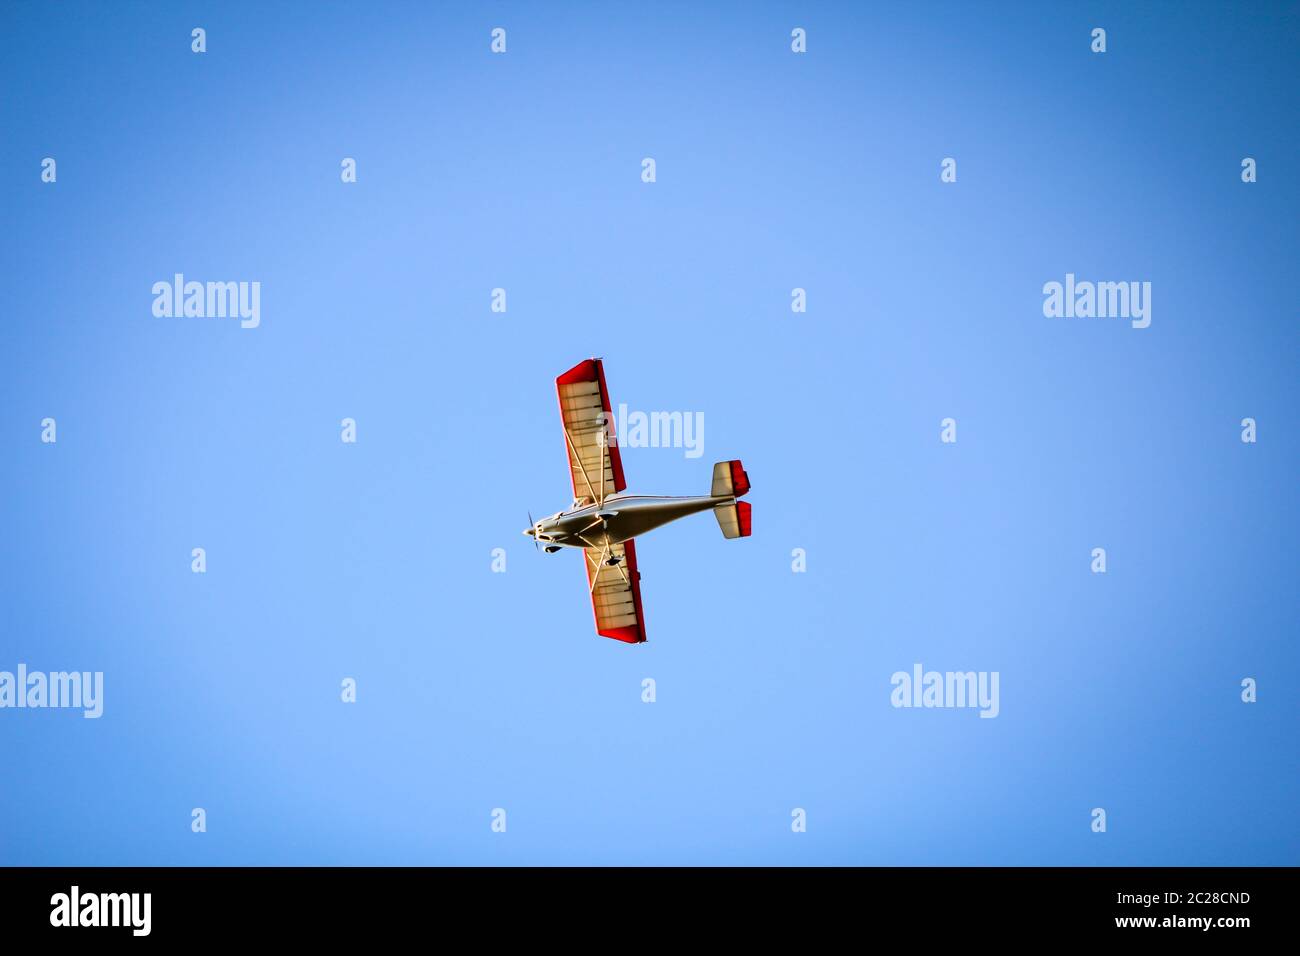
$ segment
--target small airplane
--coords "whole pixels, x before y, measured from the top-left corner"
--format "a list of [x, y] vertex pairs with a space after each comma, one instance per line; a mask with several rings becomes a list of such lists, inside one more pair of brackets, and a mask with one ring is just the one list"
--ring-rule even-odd
[[739, 500], [751, 487], [740, 460], [716, 462], [708, 496], [678, 497], [625, 494], [626, 483], [613, 425], [612, 409], [601, 359], [591, 357], [556, 378], [562, 425], [565, 435], [574, 499], [568, 508], [535, 522], [529, 513], [530, 527], [523, 532], [552, 554], [567, 546], [583, 550], [597, 633], [627, 643], [645, 643], [646, 637], [634, 538], [677, 519], [711, 509], [726, 539], [751, 535], [751, 506]]

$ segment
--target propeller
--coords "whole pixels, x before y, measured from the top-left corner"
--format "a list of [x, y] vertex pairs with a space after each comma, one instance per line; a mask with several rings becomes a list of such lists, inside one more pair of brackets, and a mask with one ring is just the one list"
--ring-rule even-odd
[[530, 509], [528, 513], [530, 525], [533, 530], [533, 538], [535, 550], [540, 550], [538, 539], [539, 528], [539, 524], [533, 520]]

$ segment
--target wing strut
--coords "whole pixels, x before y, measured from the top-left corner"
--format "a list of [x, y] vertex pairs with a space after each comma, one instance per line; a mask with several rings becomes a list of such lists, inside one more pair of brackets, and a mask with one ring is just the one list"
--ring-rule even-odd
[[589, 560], [593, 561], [594, 572], [589, 593], [594, 593], [594, 589], [599, 580], [599, 576], [604, 564], [605, 557], [608, 552], [608, 543], [602, 549], [598, 558], [592, 559], [588, 556]]
[[597, 444], [602, 453], [601, 474], [601, 493], [598, 501], [603, 505], [605, 494], [605, 473], [604, 460], [606, 440], [605, 422], [602, 415], [601, 422], [601, 430], [598, 434]]
[[[569, 447], [577, 462], [585, 482], [591, 494], [595, 496], [596, 492], [590, 481], [581, 457], [576, 448], [576, 444], [573, 441], [566, 425], [562, 424]], [[602, 464], [602, 488], [603, 484], [603, 462]], [[598, 500], [603, 502], [603, 497]]]
[[[583, 552], [586, 559], [593, 562], [594, 572], [589, 592], [594, 594], [594, 589], [598, 581], [601, 569], [605, 566], [604, 562], [610, 551], [610, 541], [606, 534], [605, 544], [600, 546], [601, 552], [598, 558], [593, 560], [587, 549]], [[595, 550], [598, 546], [589, 541], [582, 533], [595, 525], [591, 525], [575, 535], [586, 544], [590, 550]], [[625, 582], [630, 586], [631, 582], [621, 562], [616, 567]]]

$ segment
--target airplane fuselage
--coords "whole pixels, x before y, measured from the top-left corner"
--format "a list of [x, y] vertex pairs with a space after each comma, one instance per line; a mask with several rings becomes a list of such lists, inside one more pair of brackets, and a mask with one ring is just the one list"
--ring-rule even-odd
[[523, 534], [534, 535], [539, 542], [548, 546], [586, 548], [621, 543], [683, 517], [735, 502], [734, 496], [704, 496], [684, 497], [620, 494], [607, 497], [602, 503], [583, 505], [540, 520]]

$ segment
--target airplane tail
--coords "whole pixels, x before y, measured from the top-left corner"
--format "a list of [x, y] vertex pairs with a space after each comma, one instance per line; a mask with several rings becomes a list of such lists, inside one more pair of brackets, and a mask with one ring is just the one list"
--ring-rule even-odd
[[730, 496], [739, 498], [745, 495], [750, 489], [750, 483], [740, 460], [721, 461], [714, 465], [711, 495], [715, 497]]
[[[750, 490], [750, 482], [740, 460], [717, 462], [714, 467], [711, 496], [738, 499]], [[734, 500], [714, 507], [714, 514], [724, 535], [727, 539], [751, 536], [751, 505], [747, 502]]]

